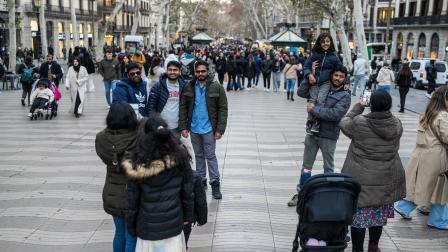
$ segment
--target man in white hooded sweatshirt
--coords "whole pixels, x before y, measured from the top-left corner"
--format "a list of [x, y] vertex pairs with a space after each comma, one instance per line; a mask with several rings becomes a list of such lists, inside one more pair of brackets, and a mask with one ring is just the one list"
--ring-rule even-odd
[[358, 53], [357, 58], [354, 62], [353, 74], [354, 76], [354, 84], [352, 92], [352, 96], [356, 96], [357, 87], [359, 87], [360, 92], [360, 96], [362, 96], [364, 92], [366, 83], [366, 74], [368, 74], [369, 70], [369, 64], [367, 60], [365, 59], [361, 53]]

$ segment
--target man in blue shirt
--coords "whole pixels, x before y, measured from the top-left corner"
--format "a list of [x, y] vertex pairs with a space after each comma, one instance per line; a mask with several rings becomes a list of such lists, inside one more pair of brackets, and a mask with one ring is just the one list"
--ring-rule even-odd
[[182, 136], [187, 138], [191, 132], [191, 139], [195, 155], [197, 172], [201, 175], [204, 186], [206, 186], [206, 168], [208, 165], [210, 184], [212, 188], [212, 194], [215, 199], [221, 199], [222, 195], [220, 191], [220, 176], [218, 168], [218, 164], [215, 152], [216, 144], [216, 140], [221, 139], [226, 127], [228, 111], [227, 100], [224, 88], [217, 82], [213, 81], [213, 78], [208, 78], [208, 64], [204, 61], [200, 60], [195, 63], [195, 77], [185, 86], [181, 95], [179, 117], [179, 128], [182, 132]]

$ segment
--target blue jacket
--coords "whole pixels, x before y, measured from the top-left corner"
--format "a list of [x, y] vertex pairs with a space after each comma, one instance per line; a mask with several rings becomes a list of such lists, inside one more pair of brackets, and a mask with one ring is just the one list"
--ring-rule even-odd
[[[147, 108], [147, 112], [148, 116], [151, 112], [161, 113], [163, 110], [167, 102], [169, 94], [167, 84], [167, 79], [168, 77], [166, 73], [165, 73], [160, 76], [160, 77], [159, 81], [151, 88], [150, 93], [148, 99]], [[185, 85], [185, 81], [181, 78], [178, 79], [179, 87], [179, 91], [181, 95]]]
[[322, 107], [315, 106], [311, 111], [312, 115], [320, 119], [320, 128], [319, 132], [317, 136], [334, 140], [338, 140], [340, 132], [339, 123], [345, 115], [350, 107], [351, 101], [351, 96], [349, 91], [344, 90], [344, 87], [340, 87], [340, 88], [334, 91], [330, 90], [326, 99], [324, 106]]
[[116, 87], [113, 92], [113, 98], [112, 102], [115, 103], [121, 101], [126, 102], [130, 104], [138, 104], [139, 109], [139, 113], [143, 116], [147, 116], [147, 111], [146, 107], [147, 103], [147, 91], [146, 87], [147, 85], [146, 81], [141, 81], [139, 85], [132, 85], [126, 74], [121, 81], [117, 83]]
[[259, 74], [261, 71], [262, 64], [263, 60], [258, 56], [256, 56], [255, 59], [256, 70], [256, 74]]
[[306, 60], [304, 67], [304, 74], [305, 78], [308, 78], [308, 75], [312, 73], [312, 63], [317, 60], [319, 61], [319, 65], [316, 70], [316, 74], [315, 76], [317, 83], [322, 83], [326, 81], [330, 80], [332, 70], [333, 70], [334, 66], [343, 64], [334, 52], [313, 52], [311, 56]]

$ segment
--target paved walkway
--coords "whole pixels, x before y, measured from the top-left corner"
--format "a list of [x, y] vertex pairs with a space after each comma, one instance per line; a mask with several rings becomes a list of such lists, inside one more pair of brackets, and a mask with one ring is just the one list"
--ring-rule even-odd
[[[20, 91], [5, 91], [0, 94], [0, 251], [97, 251], [112, 251], [113, 223], [111, 217], [103, 212], [101, 195], [106, 168], [95, 154], [94, 143], [95, 134], [103, 128], [107, 111], [101, 85], [97, 85], [97, 93], [88, 93], [84, 117], [77, 119], [67, 113], [69, 96], [66, 90], [62, 91], [63, 96], [58, 117], [51, 121], [31, 121], [25, 116], [29, 107], [23, 108], [20, 104]], [[305, 102], [297, 97], [295, 102], [286, 101], [284, 93], [266, 93], [262, 89], [228, 93], [230, 108], [228, 128], [224, 138], [218, 143], [217, 152], [222, 173], [223, 200], [219, 201], [209, 199], [209, 223], [203, 227], [195, 228], [190, 243], [191, 251], [235, 252], [240, 251], [290, 251], [297, 220], [295, 209], [286, 207], [286, 203], [294, 192], [297, 177], [302, 160], [305, 116]], [[425, 217], [416, 213], [413, 221], [405, 221], [400, 218], [393, 219], [386, 228], [380, 242], [381, 251], [448, 251], [448, 232], [428, 228], [425, 223]], [[399, 116], [405, 128], [400, 151], [405, 164], [415, 144], [416, 114], [408, 112]], [[349, 143], [347, 137], [341, 137], [336, 150], [335, 161], [337, 167], [341, 167], [345, 158]], [[322, 159], [319, 154], [314, 173], [322, 172]]]

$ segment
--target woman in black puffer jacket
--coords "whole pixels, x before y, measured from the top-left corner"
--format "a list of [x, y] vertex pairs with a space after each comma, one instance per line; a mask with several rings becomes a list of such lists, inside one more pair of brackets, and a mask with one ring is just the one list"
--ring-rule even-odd
[[128, 231], [138, 237], [135, 251], [160, 251], [181, 252], [186, 250], [185, 239], [182, 231], [184, 224], [193, 222], [193, 196], [192, 171], [190, 165], [190, 158], [187, 151], [180, 144], [170, 131], [166, 122], [157, 115], [152, 115], [139, 127], [135, 153], [132, 159], [127, 159], [122, 162], [129, 178], [128, 187], [128, 213], [126, 219]]
[[107, 128], [98, 133], [95, 140], [96, 153], [107, 166], [107, 171], [105, 183], [103, 190], [103, 206], [105, 211], [109, 214], [113, 216], [114, 223], [116, 228], [113, 243], [113, 252], [135, 251], [136, 237], [128, 234], [125, 224], [125, 218], [127, 203], [127, 194], [126, 190], [127, 178], [125, 172], [120, 164], [122, 159], [125, 155], [129, 155], [135, 150], [138, 121], [133, 109], [128, 103], [121, 102], [112, 104], [106, 119]]

